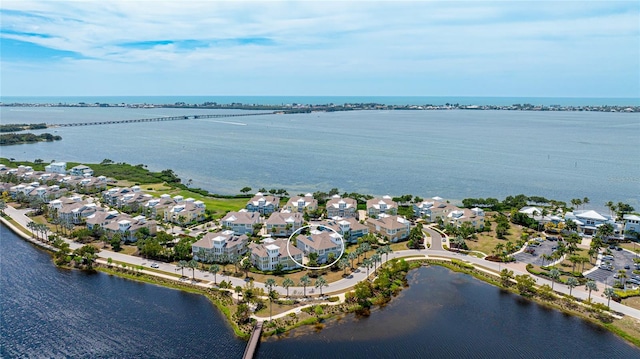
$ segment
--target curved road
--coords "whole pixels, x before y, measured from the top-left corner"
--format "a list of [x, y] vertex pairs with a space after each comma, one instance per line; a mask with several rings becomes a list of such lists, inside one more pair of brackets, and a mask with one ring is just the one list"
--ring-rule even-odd
[[[444, 250], [442, 246], [442, 234], [426, 226], [423, 231], [431, 237], [431, 249], [405, 250], [394, 252], [388, 255], [388, 259], [422, 256], [426, 258], [458, 259], [490, 270], [497, 273], [502, 269], [508, 268], [513, 271], [514, 275], [529, 274], [523, 263], [496, 263], [462, 253], [457, 253]], [[158, 264], [159, 270], [170, 273], [177, 273], [178, 269], [174, 264], [152, 261], [138, 257], [105, 250], [101, 250], [98, 254], [101, 258], [111, 258], [115, 261], [124, 262], [147, 268], [153, 262]], [[353, 271], [349, 277], [330, 283], [322, 290], [323, 294], [327, 294], [344, 291], [367, 277], [367, 269], [362, 266]], [[24, 214], [28, 211], [14, 209], [8, 205], [4, 212], [25, 228], [27, 224], [31, 219]], [[640, 311], [611, 300], [610, 308], [615, 311], [635, 318], [640, 320]], [[218, 283], [223, 280], [231, 282], [233, 286], [243, 286], [247, 283], [243, 279], [230, 276], [225, 276], [218, 274], [217, 279]], [[598, 283], [598, 292], [592, 292], [591, 300], [607, 305], [607, 299], [600, 296], [604, 289], [604, 284]], [[583, 286], [573, 288], [572, 296], [587, 300], [588, 293]], [[200, 280], [213, 282], [213, 274], [195, 270], [194, 277]], [[570, 294], [567, 286], [558, 284], [553, 286], [556, 292]], [[551, 281], [540, 277], [532, 276], [536, 281], [537, 285], [552, 285]], [[307, 294], [315, 294], [320, 292], [313, 285], [307, 286]], [[289, 293], [303, 293], [303, 287], [289, 287]], [[66, 239], [72, 249], [78, 248], [83, 245]], [[279, 286], [274, 288], [280, 295], [286, 295], [287, 290]], [[185, 277], [191, 277], [191, 268], [185, 268]], [[256, 288], [265, 288], [264, 283], [254, 282]], [[157, 276], [158, 272], [144, 271], [149, 274]], [[381, 255], [384, 264], [387, 260], [387, 255]], [[373, 269], [369, 269], [369, 274], [373, 274]]]

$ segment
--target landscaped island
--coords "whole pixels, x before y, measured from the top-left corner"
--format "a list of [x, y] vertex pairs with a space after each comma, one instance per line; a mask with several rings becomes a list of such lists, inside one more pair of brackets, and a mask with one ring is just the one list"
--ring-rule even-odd
[[[510, 196], [504, 199], [465, 199], [460, 207], [438, 197], [425, 199], [411, 195], [375, 197], [356, 193], [341, 193], [336, 189], [291, 195], [284, 189], [262, 189], [250, 196], [251, 188], [245, 187], [238, 196], [216, 196], [183, 183], [173, 171], [149, 172], [143, 164], [135, 166], [106, 160], [99, 164], [15, 162], [0, 158], [0, 179], [2, 183], [1, 210], [18, 207], [33, 209], [28, 219], [14, 215], [12, 227], [21, 228], [37, 241], [52, 247], [56, 264], [100, 270], [138, 280], [155, 282], [206, 294], [234, 324], [237, 335], [246, 336], [256, 320], [265, 320], [265, 333], [280, 333], [303, 324], [321, 325], [323, 318], [345, 312], [367, 315], [372, 306], [383, 305], [403, 288], [407, 272], [418, 265], [442, 265], [601, 324], [638, 345], [637, 321], [628, 314], [620, 318], [608, 309], [625, 308], [607, 300], [624, 300], [639, 291], [633, 287], [639, 261], [630, 260], [630, 266], [605, 288], [589, 277], [594, 271], [606, 271], [609, 256], [619, 262], [632, 251], [615, 251], [616, 247], [632, 249], [637, 238], [634, 209], [626, 203], [608, 204], [613, 213], [604, 216], [578, 207], [588, 204], [588, 198], [571, 200], [571, 207], [564, 202], [533, 196]], [[317, 226], [315, 232], [295, 233], [305, 224]], [[292, 257], [298, 254], [311, 269], [301, 267]], [[604, 293], [606, 302], [591, 295], [597, 292]], [[517, 265], [527, 263], [524, 273]], [[587, 221], [600, 220], [591, 227]]]

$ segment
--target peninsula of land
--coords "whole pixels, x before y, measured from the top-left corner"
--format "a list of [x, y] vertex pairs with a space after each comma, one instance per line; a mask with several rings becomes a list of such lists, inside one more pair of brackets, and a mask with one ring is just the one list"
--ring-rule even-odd
[[[239, 196], [213, 197], [207, 192], [184, 185], [170, 169], [155, 174], [143, 168], [109, 161], [94, 165], [63, 163], [16, 163], [0, 158], [3, 222], [29, 240], [54, 251], [56, 264], [87, 269], [95, 268], [122, 276], [200, 292], [208, 296], [234, 324], [237, 335], [247, 336], [256, 321], [264, 322], [265, 333], [280, 333], [299, 325], [320, 323], [325, 317], [344, 312], [367, 314], [372, 306], [384, 304], [402, 289], [407, 271], [419, 265], [437, 264], [449, 267], [597, 323], [639, 345], [637, 327], [640, 314], [637, 303], [640, 262], [636, 248], [639, 218], [630, 205], [609, 203], [610, 215], [583, 208], [589, 204], [588, 198], [571, 200], [571, 204], [535, 196], [510, 196], [501, 201], [493, 199], [465, 199], [461, 208], [439, 197], [425, 199], [411, 195], [375, 197], [356, 193], [339, 194], [337, 189], [292, 196], [284, 189], [260, 190], [256, 193], [246, 186]], [[312, 223], [318, 230], [295, 235], [297, 230]], [[296, 238], [290, 247], [285, 238]]]

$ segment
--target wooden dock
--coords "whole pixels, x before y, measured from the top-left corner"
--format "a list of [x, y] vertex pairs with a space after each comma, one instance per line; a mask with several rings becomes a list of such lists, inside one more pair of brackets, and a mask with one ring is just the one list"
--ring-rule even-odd
[[263, 323], [262, 321], [257, 321], [256, 325], [255, 325], [249, 340], [242, 359], [253, 359], [255, 352], [260, 341], [260, 339]]

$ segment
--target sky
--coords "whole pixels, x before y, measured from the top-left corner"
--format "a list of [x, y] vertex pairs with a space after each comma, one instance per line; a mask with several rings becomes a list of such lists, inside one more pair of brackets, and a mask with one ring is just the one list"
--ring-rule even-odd
[[636, 1], [388, 1], [157, 1], [134, 0], [56, 1], [3, 0], [0, 10], [0, 96], [168, 96], [172, 95], [377, 96], [493, 96], [516, 97], [623, 97], [640, 98], [640, 2]]

